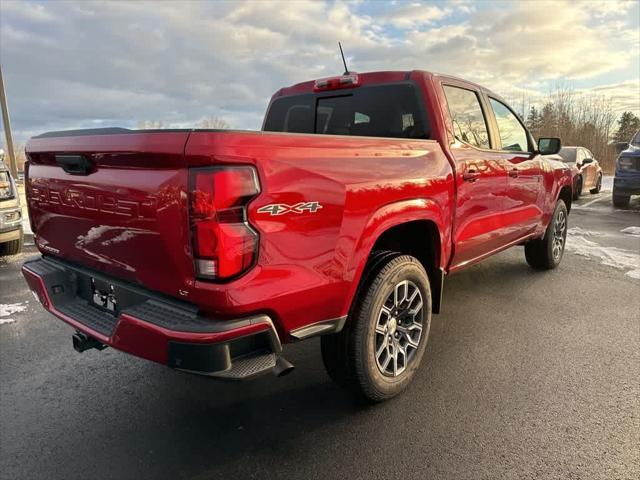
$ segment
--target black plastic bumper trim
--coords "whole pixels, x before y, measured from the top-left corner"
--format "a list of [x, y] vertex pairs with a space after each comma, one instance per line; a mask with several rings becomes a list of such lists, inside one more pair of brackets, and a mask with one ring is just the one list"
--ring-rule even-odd
[[346, 321], [347, 316], [343, 316], [337, 318], [321, 321], [292, 331], [290, 334], [294, 339], [301, 340], [316, 336], [337, 333], [341, 331]]

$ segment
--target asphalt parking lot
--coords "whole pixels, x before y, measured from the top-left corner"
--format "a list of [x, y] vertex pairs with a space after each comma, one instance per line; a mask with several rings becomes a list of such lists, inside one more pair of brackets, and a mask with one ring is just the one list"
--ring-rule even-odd
[[613, 208], [609, 191], [595, 196], [585, 195], [572, 210], [567, 250], [562, 264], [555, 272], [533, 272], [525, 263], [522, 248], [517, 247], [446, 279], [444, 312], [434, 318], [424, 363], [412, 386], [398, 399], [376, 406], [362, 406], [332, 384], [322, 368], [318, 340], [288, 346], [287, 357], [298, 369], [285, 378], [267, 377], [245, 384], [220, 383], [181, 373], [109, 349], [78, 354], [71, 348], [71, 328], [44, 312], [29, 293], [19, 274], [20, 263], [36, 252], [31, 244], [23, 255], [0, 261], [1, 304], [0, 333], [0, 477], [10, 479], [76, 479], [243, 478], [490, 479], [508, 478], [640, 479], [640, 198], [635, 198], [627, 211]]

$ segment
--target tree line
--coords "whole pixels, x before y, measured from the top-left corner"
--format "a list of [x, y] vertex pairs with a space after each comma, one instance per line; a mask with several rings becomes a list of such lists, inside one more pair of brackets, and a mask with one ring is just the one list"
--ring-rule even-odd
[[640, 128], [640, 119], [630, 111], [626, 111], [619, 118], [613, 108], [610, 99], [605, 97], [580, 95], [569, 89], [560, 88], [534, 105], [529, 105], [528, 109], [524, 111], [528, 102], [523, 100], [521, 104], [524, 122], [535, 138], [544, 137], [560, 137], [564, 146], [584, 146], [592, 152], [606, 173], [613, 173], [617, 156], [622, 142], [629, 142], [634, 133]]

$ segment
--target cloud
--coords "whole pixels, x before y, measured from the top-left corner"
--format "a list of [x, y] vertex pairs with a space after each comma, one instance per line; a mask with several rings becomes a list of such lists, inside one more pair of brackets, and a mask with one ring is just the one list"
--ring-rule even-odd
[[610, 104], [614, 112], [619, 113], [626, 111], [631, 111], [640, 116], [640, 79], [635, 79], [614, 84], [610, 84], [578, 90], [578, 93], [585, 95], [593, 95], [603, 97], [610, 99]]
[[449, 8], [443, 8], [437, 5], [420, 3], [410, 3], [408, 4], [401, 4], [380, 16], [380, 20], [384, 23], [389, 23], [395, 27], [401, 29], [414, 29], [420, 26], [430, 24], [438, 20], [442, 20], [450, 14], [452, 10]]
[[[547, 83], [562, 79], [610, 85], [602, 92], [615, 97], [616, 108], [636, 109], [633, 89], [638, 76], [638, 19], [629, 13], [638, 10], [634, 2], [555, 2], [471, 3], [463, 1], [388, 4], [330, 1], [176, 2], [16, 2], [5, 0], [0, 4], [0, 53], [16, 136], [23, 138], [44, 130], [111, 125], [134, 126], [140, 120], [159, 120], [179, 127], [193, 126], [204, 117], [221, 116], [237, 128], [259, 128], [270, 95], [282, 86], [342, 72], [336, 42], [342, 40], [350, 68], [359, 71], [420, 68], [454, 74], [477, 81], [501, 93], [529, 91], [544, 93]], [[615, 74], [615, 80], [597, 80]]]

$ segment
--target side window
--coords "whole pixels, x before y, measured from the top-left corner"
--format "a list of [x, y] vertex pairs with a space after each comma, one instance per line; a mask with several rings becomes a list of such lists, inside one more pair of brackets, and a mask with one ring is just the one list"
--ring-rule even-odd
[[502, 146], [502, 150], [527, 152], [528, 150], [528, 137], [524, 128], [513, 112], [507, 106], [496, 100], [490, 97], [490, 103], [495, 115]]
[[464, 142], [480, 148], [490, 149], [488, 132], [486, 122], [476, 93], [470, 90], [451, 86], [443, 86], [447, 100], [456, 138]]

